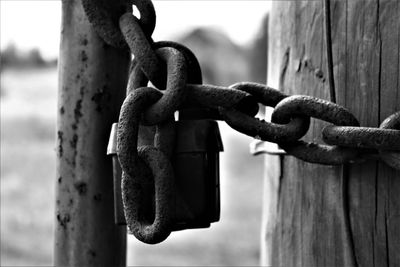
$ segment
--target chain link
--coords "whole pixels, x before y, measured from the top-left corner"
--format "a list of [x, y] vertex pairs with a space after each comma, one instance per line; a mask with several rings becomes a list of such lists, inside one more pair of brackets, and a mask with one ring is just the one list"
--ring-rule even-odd
[[[315, 118], [338, 125], [353, 125], [358, 127], [359, 123], [355, 117], [347, 110], [343, 107], [331, 102], [313, 97], [300, 95], [294, 95], [281, 100], [275, 108], [271, 118], [272, 122], [284, 123], [297, 116], [305, 116]], [[336, 165], [351, 161], [356, 157], [358, 153], [356, 150], [332, 146], [323, 145], [314, 143], [309, 143], [302, 141], [294, 141], [296, 142], [278, 143], [289, 154], [308, 162], [330, 165]]]
[[144, 115], [143, 125], [152, 125], [157, 124], [163, 121], [168, 117], [174, 114], [175, 111], [180, 107], [184, 100], [187, 93], [186, 86], [187, 76], [186, 69], [186, 62], [184, 56], [177, 50], [173, 48], [160, 48], [156, 50], [156, 54], [162, 59], [167, 62], [168, 75], [166, 89], [161, 99], [147, 109]]
[[[266, 122], [257, 118], [247, 115], [236, 109], [232, 108], [229, 109], [220, 107], [220, 112], [223, 119], [229, 126], [238, 131], [245, 134], [265, 141], [278, 143], [279, 142], [288, 142], [297, 140], [303, 136], [307, 131], [309, 127], [309, 118], [301, 116], [295, 117], [292, 119], [281, 124]], [[279, 91], [259, 84], [249, 83], [241, 83], [231, 86], [234, 88], [245, 91], [250, 92], [258, 102], [264, 105], [273, 107], [288, 96]]]
[[[154, 88], [144, 87], [132, 91], [126, 98], [122, 106], [118, 123], [117, 142], [117, 148], [119, 160], [123, 171], [122, 178], [122, 198], [124, 206], [126, 220], [130, 233], [134, 234], [136, 238], [146, 243], [153, 244], [161, 242], [167, 238], [170, 234], [174, 211], [173, 205], [175, 197], [174, 176], [172, 166], [168, 158], [164, 153], [169, 151], [168, 147], [157, 148], [153, 146], [143, 146], [137, 149], [138, 132], [141, 116], [146, 107], [147, 107], [161, 98], [162, 94]], [[147, 170], [150, 169], [154, 180], [155, 204], [155, 211], [154, 218], [148, 218], [147, 213], [143, 208], [149, 205], [144, 205], [143, 200], [145, 197], [145, 184], [150, 182], [149, 176]], [[171, 129], [167, 127], [169, 133]], [[156, 142], [157, 147], [160, 142]]]
[[166, 73], [165, 69], [166, 67], [156, 53], [152, 46], [153, 40], [152, 42], [151, 37], [147, 36], [141, 27], [139, 21], [135, 16], [130, 13], [125, 13], [120, 19], [120, 28], [126, 42], [135, 58], [135, 60], [145, 74], [156, 87], [163, 89], [165, 88], [166, 80], [166, 75], [159, 75], [163, 73]]
[[150, 37], [154, 31], [156, 20], [156, 15], [152, 2], [147, 0], [121, 0], [117, 1], [97, 0], [82, 0], [83, 7], [89, 21], [99, 35], [108, 45], [119, 48], [127, 48], [127, 43], [126, 43], [118, 25], [118, 20], [120, 19], [121, 15], [127, 12], [130, 14], [132, 13], [132, 5], [135, 5], [138, 9], [141, 15], [141, 19], [139, 21], [140, 26], [146, 36]]

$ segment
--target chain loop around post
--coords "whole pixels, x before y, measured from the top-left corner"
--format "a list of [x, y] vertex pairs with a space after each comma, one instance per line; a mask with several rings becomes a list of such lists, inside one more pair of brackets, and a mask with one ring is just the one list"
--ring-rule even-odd
[[330, 126], [326, 126], [323, 130], [323, 140], [329, 144], [357, 148], [367, 148], [379, 150], [379, 153], [382, 160], [394, 168], [400, 169], [400, 113], [398, 112], [393, 114], [383, 121], [380, 128], [366, 127]]
[[[129, 94], [122, 105], [118, 126], [117, 138], [118, 156], [123, 171], [122, 182], [122, 196], [127, 224], [130, 232], [143, 242], [151, 244], [158, 243], [166, 239], [170, 233], [174, 214], [174, 177], [172, 165], [164, 154], [156, 148], [147, 146], [137, 149], [137, 143], [139, 123], [142, 114], [146, 107], [147, 107], [161, 98], [162, 93], [154, 88], [145, 87], [134, 90]], [[142, 205], [143, 200], [144, 188], [143, 184], [147, 182], [151, 177], [146, 176], [146, 168], [150, 168], [152, 174], [154, 178], [155, 198], [155, 216], [152, 222], [147, 221], [146, 216], [145, 205]]]
[[151, 0], [120, 0], [118, 5], [115, 4], [116, 1], [97, 0], [82, 0], [82, 4], [89, 21], [102, 39], [108, 44], [114, 47], [121, 48], [126, 48], [128, 47], [118, 25], [118, 20], [122, 14], [128, 12], [132, 15], [132, 5], [135, 5], [139, 11], [141, 16], [139, 23], [148, 39], [150, 38], [155, 28], [156, 18], [154, 7]]
[[342, 126], [338, 126], [328, 125], [323, 130], [323, 139], [327, 144], [336, 145], [347, 147], [364, 148], [376, 149], [383, 150], [400, 150], [400, 135], [398, 130], [387, 128], [358, 127]]
[[[331, 102], [313, 97], [300, 95], [295, 95], [286, 98], [279, 103], [272, 114], [272, 122], [285, 123], [293, 117], [301, 115], [315, 118], [339, 125], [359, 126], [358, 120], [345, 108]], [[279, 146], [285, 150], [289, 154], [308, 162], [330, 165], [339, 165], [353, 160], [357, 157], [358, 153], [356, 149], [337, 147], [339, 146], [329, 146], [313, 143], [309, 143], [302, 141], [296, 141], [292, 142], [278, 142]]]

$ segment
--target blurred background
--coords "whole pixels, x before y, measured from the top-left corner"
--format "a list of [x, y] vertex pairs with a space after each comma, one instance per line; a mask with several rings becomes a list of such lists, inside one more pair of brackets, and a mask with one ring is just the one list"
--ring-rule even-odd
[[[1, 266], [52, 266], [55, 182], [55, 135], [57, 96], [57, 62], [61, 17], [61, 1], [24, 1], [0, 0], [1, 18], [1, 57], [0, 61], [1, 85], [0, 89], [1, 113]], [[249, 144], [252, 139], [233, 131], [224, 122], [220, 124], [225, 151], [221, 155], [221, 220], [207, 229], [175, 232], [164, 242], [155, 246], [144, 245], [129, 235], [128, 242], [128, 265], [222, 265], [253, 266], [259, 264], [259, 251], [261, 222], [263, 161], [261, 157], [254, 157], [249, 154]], [[157, 14], [157, 26], [152, 38], [156, 41], [171, 40], [183, 43], [194, 51], [201, 64], [205, 83], [227, 86], [239, 81], [251, 81], [265, 83], [267, 57], [267, 13], [269, 9], [269, 1], [164, 1], [154, 1]]]

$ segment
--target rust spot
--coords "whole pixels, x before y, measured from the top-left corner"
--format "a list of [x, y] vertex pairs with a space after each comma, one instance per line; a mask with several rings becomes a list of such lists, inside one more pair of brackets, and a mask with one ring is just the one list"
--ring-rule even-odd
[[86, 62], [88, 59], [88, 57], [85, 50], [82, 50], [80, 53], [80, 58], [82, 62]]
[[75, 189], [78, 191], [79, 195], [85, 195], [87, 192], [87, 184], [84, 182], [76, 182], [74, 185]]
[[66, 229], [68, 221], [69, 223], [70, 221], [70, 216], [68, 213], [64, 215], [64, 216], [60, 214], [57, 214], [57, 220], [59, 224], [62, 228]]
[[71, 147], [75, 149], [77, 146], [78, 139], [78, 135], [76, 134], [74, 134], [72, 140], [70, 142]]
[[77, 147], [78, 140], [78, 136], [75, 132], [72, 138], [72, 140], [70, 140], [70, 145], [74, 152], [74, 155], [72, 161], [72, 166], [75, 166], [76, 164], [76, 160], [78, 152]]
[[60, 108], [60, 113], [62, 116], [65, 112], [65, 110], [63, 106]]
[[96, 258], [96, 252], [94, 250], [90, 249], [89, 249], [87, 253], [88, 253], [88, 255], [94, 258], [95, 256]]
[[81, 78], [80, 74], [77, 74], [76, 77], [76, 81], [77, 81]]
[[62, 179], [61, 175], [58, 179], [58, 183], [61, 184], [62, 180]]
[[81, 113], [82, 105], [82, 99], [81, 99], [77, 101], [76, 104], [74, 111], [75, 117], [76, 122], [80, 121], [79, 120], [82, 116], [82, 111]]
[[97, 194], [93, 196], [94, 201], [100, 202], [102, 199], [102, 194], [100, 193]]
[[62, 131], [58, 131], [57, 133], [59, 145], [58, 146], [58, 152], [60, 159], [63, 155], [63, 133]]
[[[75, 106], [74, 113], [75, 122], [71, 126], [73, 130], [76, 130], [78, 128], [78, 124], [80, 119], [82, 116], [82, 111], [81, 113], [82, 107], [82, 99], [81, 99], [77, 101]], [[84, 91], [84, 89], [83, 85], [80, 89], [80, 94], [83, 98]]]
[[86, 46], [88, 43], [88, 39], [87, 41], [86, 37], [83, 37], [81, 40], [81, 45]]
[[91, 100], [96, 103], [96, 111], [101, 112], [105, 106], [110, 100], [111, 98], [111, 94], [107, 91], [108, 88], [105, 84], [102, 88], [98, 89], [96, 93], [92, 96]]

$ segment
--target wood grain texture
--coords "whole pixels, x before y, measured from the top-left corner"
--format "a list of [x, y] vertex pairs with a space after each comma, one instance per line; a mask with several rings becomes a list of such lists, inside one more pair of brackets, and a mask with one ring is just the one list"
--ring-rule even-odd
[[[287, 155], [283, 160], [279, 184], [265, 190], [270, 193], [264, 203], [278, 203], [274, 206], [268, 205], [269, 216], [264, 224], [264, 233], [274, 233], [265, 237], [263, 264], [277, 266], [400, 266], [400, 173], [377, 161], [371, 161], [361, 164], [352, 164], [348, 168], [316, 165], [303, 162]], [[359, 120], [361, 125], [377, 127], [387, 116], [400, 109], [400, 67], [399, 39], [400, 33], [400, 2], [396, 0], [331, 0], [333, 57], [337, 102], [350, 110]], [[269, 34], [269, 48], [268, 85], [279, 88], [287, 93], [311, 95], [329, 100], [329, 92], [325, 50], [322, 1], [275, 1], [271, 11]], [[304, 140], [321, 142], [321, 129], [325, 124], [314, 120]], [[349, 207], [350, 229], [346, 228], [344, 205]], [[276, 179], [277, 173], [266, 172], [266, 179]], [[342, 180], [348, 188], [342, 195]], [[342, 205], [343, 195], [347, 203]], [[322, 76], [315, 75], [322, 72]]]

